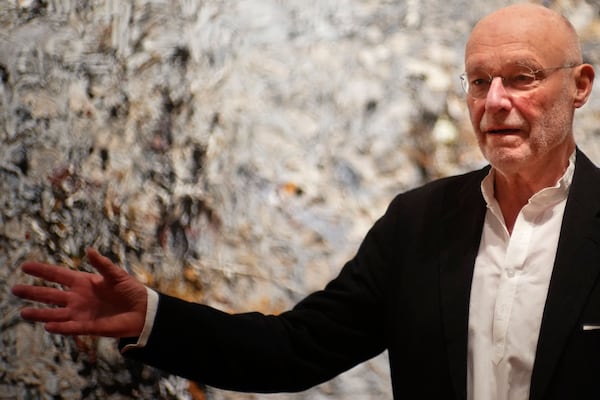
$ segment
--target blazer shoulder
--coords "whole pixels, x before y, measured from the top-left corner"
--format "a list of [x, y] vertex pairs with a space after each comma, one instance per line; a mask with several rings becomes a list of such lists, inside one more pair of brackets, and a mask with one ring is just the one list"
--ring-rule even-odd
[[391, 204], [392, 208], [398, 204], [414, 203], [419, 204], [435, 201], [447, 200], [460, 201], [471, 199], [475, 196], [481, 197], [480, 186], [482, 181], [488, 173], [490, 169], [489, 164], [481, 169], [468, 172], [461, 174], [437, 179], [418, 187], [396, 195]]
[[392, 229], [398, 229], [409, 230], [409, 227], [421, 227], [430, 226], [455, 213], [459, 210], [467, 209], [472, 211], [485, 209], [485, 202], [480, 188], [481, 182], [489, 171], [490, 166], [462, 174], [441, 178], [430, 182], [418, 187], [399, 194], [392, 200], [383, 216], [379, 220], [379, 225]]
[[595, 180], [600, 179], [600, 168], [584, 153], [581, 150], [577, 149], [575, 165], [575, 172], [574, 179], [590, 179]]

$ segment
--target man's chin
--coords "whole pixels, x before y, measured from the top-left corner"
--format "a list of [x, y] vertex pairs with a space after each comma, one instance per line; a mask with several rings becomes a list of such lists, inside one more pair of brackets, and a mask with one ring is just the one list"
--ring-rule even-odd
[[524, 168], [527, 163], [528, 157], [521, 149], [515, 148], [502, 148], [484, 152], [484, 156], [493, 167], [498, 170], [506, 173], [517, 172], [523, 168]]

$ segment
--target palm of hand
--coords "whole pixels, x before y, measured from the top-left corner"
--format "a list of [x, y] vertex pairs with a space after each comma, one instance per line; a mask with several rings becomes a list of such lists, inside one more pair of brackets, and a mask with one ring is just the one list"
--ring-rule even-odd
[[49, 308], [26, 307], [20, 312], [24, 319], [45, 323], [45, 327], [49, 332], [71, 335], [97, 335], [115, 337], [130, 337], [139, 336], [144, 325], [147, 299], [146, 288], [139, 282], [94, 250], [88, 250], [88, 257], [92, 265], [99, 271], [100, 275], [76, 271], [56, 266], [32, 262], [23, 264], [23, 271], [31, 275], [62, 285], [66, 290], [41, 286], [17, 285], [12, 289], [14, 294], [25, 299], [56, 306]]

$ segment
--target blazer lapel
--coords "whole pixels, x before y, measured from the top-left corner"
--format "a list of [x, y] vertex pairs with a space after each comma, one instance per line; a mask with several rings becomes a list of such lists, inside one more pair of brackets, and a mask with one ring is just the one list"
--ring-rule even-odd
[[574, 177], [566, 207], [556, 257], [541, 325], [531, 383], [530, 398], [534, 400], [543, 398], [569, 335], [575, 329], [581, 312], [591, 289], [595, 285], [600, 272], [600, 171], [578, 150]]
[[455, 391], [459, 399], [466, 399], [466, 373], [469, 299], [475, 259], [478, 251], [485, 214], [486, 207], [480, 189], [480, 185], [489, 168], [485, 168], [478, 174], [474, 174], [471, 180], [457, 192], [447, 193], [443, 200], [445, 209], [450, 210], [442, 217], [441, 224], [442, 230], [441, 235], [440, 294], [444, 334], [447, 346], [449, 367]]

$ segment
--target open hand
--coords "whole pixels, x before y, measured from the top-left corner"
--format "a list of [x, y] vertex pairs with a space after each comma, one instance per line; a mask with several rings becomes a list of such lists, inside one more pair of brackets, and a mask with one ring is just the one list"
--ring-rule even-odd
[[35, 262], [25, 262], [21, 268], [27, 274], [62, 285], [64, 289], [27, 285], [15, 285], [12, 289], [13, 294], [24, 299], [51, 305], [56, 307], [26, 307], [21, 310], [21, 315], [24, 319], [45, 323], [45, 329], [50, 332], [66, 335], [92, 335], [112, 337], [136, 337], [140, 335], [144, 325], [147, 302], [147, 292], [145, 286], [93, 249], [87, 249], [88, 261], [101, 275], [71, 270], [67, 268]]

